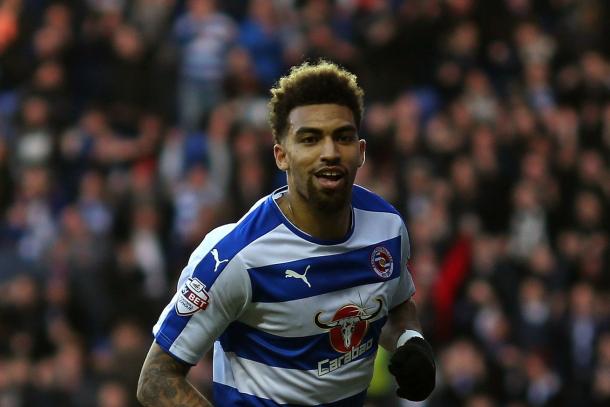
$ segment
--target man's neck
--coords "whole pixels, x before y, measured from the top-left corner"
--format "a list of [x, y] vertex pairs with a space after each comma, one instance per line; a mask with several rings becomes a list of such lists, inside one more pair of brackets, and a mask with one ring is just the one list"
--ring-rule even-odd
[[292, 200], [288, 193], [278, 200], [278, 205], [284, 214], [297, 228], [311, 236], [323, 240], [339, 240], [344, 238], [349, 232], [351, 225], [351, 207], [347, 206], [336, 212], [329, 212], [318, 210], [307, 205], [303, 205]]

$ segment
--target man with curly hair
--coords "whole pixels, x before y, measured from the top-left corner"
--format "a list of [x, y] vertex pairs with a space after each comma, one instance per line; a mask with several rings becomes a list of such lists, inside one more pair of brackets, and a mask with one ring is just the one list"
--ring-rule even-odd
[[287, 185], [258, 201], [238, 222], [219, 227], [207, 235], [191, 257], [180, 278], [177, 292], [153, 329], [155, 340], [145, 361], [138, 386], [138, 399], [149, 406], [212, 405], [184, 379], [187, 372], [209, 349], [214, 348], [214, 403], [220, 406], [263, 406], [296, 405], [358, 406], [364, 403], [378, 344], [393, 352], [389, 369], [398, 382], [398, 396], [412, 400], [424, 400], [434, 388], [435, 364], [430, 346], [423, 337], [412, 297], [415, 288], [406, 264], [411, 252], [406, 228], [397, 210], [378, 196], [354, 183], [357, 170], [364, 164], [366, 143], [357, 134], [363, 110], [363, 93], [352, 74], [331, 63], [322, 61], [295, 67], [272, 90], [269, 119], [275, 140], [274, 155], [278, 168], [287, 173]]

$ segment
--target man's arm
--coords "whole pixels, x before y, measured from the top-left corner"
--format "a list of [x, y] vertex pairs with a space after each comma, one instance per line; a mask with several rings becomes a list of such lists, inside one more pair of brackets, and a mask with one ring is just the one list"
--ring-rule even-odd
[[435, 387], [436, 364], [434, 360], [433, 351], [431, 347], [421, 334], [421, 328], [417, 314], [416, 306], [411, 298], [392, 310], [389, 314], [388, 321], [381, 332], [380, 343], [385, 349], [393, 352], [388, 368], [395, 377], [398, 385], [397, 395], [408, 400], [419, 401], [426, 399]]
[[418, 319], [416, 306], [412, 298], [411, 298], [395, 308], [389, 313], [388, 320], [382, 330], [379, 342], [382, 347], [390, 352], [394, 352], [396, 349], [396, 344], [398, 339], [407, 329], [416, 331], [421, 333], [422, 329]]
[[182, 407], [195, 406], [199, 407], [204, 406], [212, 407], [212, 404], [201, 395], [186, 379], [189, 367], [175, 359], [164, 351], [157, 343], [153, 342], [142, 368], [138, 382], [137, 395], [138, 400], [145, 406], [163, 406]]

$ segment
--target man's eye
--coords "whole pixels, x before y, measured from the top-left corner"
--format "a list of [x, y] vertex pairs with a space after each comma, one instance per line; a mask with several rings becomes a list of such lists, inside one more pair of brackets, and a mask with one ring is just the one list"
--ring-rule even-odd
[[316, 140], [317, 139], [313, 136], [306, 136], [301, 139], [301, 142], [307, 144], [311, 144], [315, 142]]
[[352, 134], [343, 134], [338, 136], [338, 138], [340, 142], [350, 142], [354, 140], [355, 136]]

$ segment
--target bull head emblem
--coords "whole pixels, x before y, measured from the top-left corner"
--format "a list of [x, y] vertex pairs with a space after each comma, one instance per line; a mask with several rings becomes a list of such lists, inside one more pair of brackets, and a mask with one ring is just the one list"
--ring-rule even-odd
[[[358, 323], [362, 321], [367, 321], [377, 316], [381, 311], [383, 307], [383, 302], [380, 298], [376, 298], [378, 305], [377, 309], [371, 314], [366, 314], [361, 308], [351, 305], [341, 308], [335, 315], [331, 321], [327, 322], [323, 322], [319, 319], [322, 312], [317, 313], [314, 320], [316, 325], [320, 328], [330, 330], [339, 326], [343, 343], [344, 349], [350, 349], [352, 342], [352, 335], [357, 326]], [[359, 344], [355, 344], [356, 347]]]

